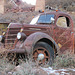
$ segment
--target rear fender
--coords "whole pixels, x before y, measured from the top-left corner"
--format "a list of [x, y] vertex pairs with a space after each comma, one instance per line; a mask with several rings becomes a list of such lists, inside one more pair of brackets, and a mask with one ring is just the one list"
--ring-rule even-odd
[[28, 36], [24, 42], [23, 46], [28, 53], [31, 53], [32, 49], [33, 51], [34, 46], [39, 40], [44, 38], [48, 39], [53, 42], [57, 50], [59, 50], [59, 48], [55, 41], [47, 34], [42, 32], [37, 32], [35, 33], [34, 33], [29, 36]]

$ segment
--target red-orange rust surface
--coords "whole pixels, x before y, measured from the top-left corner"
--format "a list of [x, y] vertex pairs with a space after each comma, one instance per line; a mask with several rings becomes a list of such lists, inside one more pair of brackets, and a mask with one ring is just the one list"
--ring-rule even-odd
[[[43, 38], [48, 38], [46, 39], [50, 38], [46, 36], [46, 37], [43, 35], [38, 35], [38, 37], [36, 32], [40, 32], [46, 34], [51, 37], [52, 40], [51, 40], [53, 43], [54, 45], [56, 42], [57, 46], [59, 44], [62, 46], [58, 48], [61, 50], [59, 51], [63, 52], [67, 50], [71, 50], [69, 51], [74, 52], [74, 42], [73, 44], [74, 40], [74, 37], [73, 39], [74, 35], [73, 32], [74, 34], [73, 27], [73, 22], [70, 16], [68, 14], [58, 11], [60, 12], [55, 12], [41, 13], [44, 14], [54, 14], [55, 16], [55, 23], [53, 24], [38, 24], [34, 25], [24, 24], [18, 24], [14, 23], [16, 24], [11, 24], [11, 25], [8, 29], [6, 36], [6, 39], [4, 40], [8, 40], [4, 42], [7, 44], [8, 43], [15, 43], [14, 40], [10, 40], [9, 42], [9, 39], [13, 39], [13, 38], [16, 39], [16, 36], [19, 31], [20, 33], [20, 30], [23, 26], [24, 31], [23, 29], [23, 33], [25, 33], [27, 37], [25, 41], [24, 42], [24, 46], [26, 46], [26, 47], [29, 51], [30, 53], [33, 45], [34, 47], [34, 44], [36, 44], [36, 42], [40, 40], [41, 36]], [[70, 27], [66, 28], [58, 27], [56, 24], [57, 20], [59, 16], [65, 16], [69, 18], [70, 22]], [[9, 36], [12, 34], [12, 35], [15, 34], [13, 37]], [[33, 36], [34, 32], [36, 35]], [[37, 37], [36, 38], [36, 39], [33, 38]]]

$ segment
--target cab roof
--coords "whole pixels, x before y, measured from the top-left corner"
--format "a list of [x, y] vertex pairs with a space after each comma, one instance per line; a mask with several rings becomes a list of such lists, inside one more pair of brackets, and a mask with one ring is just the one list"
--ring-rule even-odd
[[60, 15], [64, 14], [65, 15], [70, 16], [68, 13], [60, 11], [48, 11], [50, 12], [45, 12], [40, 14], [49, 14]]

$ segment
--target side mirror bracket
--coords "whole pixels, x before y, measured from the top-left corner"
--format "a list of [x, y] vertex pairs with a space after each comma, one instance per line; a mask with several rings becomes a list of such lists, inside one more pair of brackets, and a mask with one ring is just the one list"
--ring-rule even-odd
[[54, 23], [55, 20], [52, 16], [51, 19], [51, 23]]

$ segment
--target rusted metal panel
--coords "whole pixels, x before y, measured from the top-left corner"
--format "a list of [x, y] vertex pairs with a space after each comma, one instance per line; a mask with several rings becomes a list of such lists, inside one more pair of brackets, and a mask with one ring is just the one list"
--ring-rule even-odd
[[24, 46], [27, 52], [30, 53], [32, 52], [30, 51], [32, 51], [35, 44], [41, 39], [45, 38], [51, 40], [55, 45], [58, 51], [59, 49], [59, 48], [56, 43], [53, 39], [53, 38], [48, 35], [48, 34], [40, 32], [37, 32], [32, 34], [28, 37], [27, 38], [24, 43]]
[[67, 50], [71, 48], [72, 51], [73, 44], [71, 43], [73, 43], [72, 40], [71, 30], [70, 29], [66, 29], [58, 28], [58, 27], [54, 29], [54, 37], [56, 38], [54, 38], [57, 44], [60, 43], [62, 47], [60, 49], [63, 51]]

